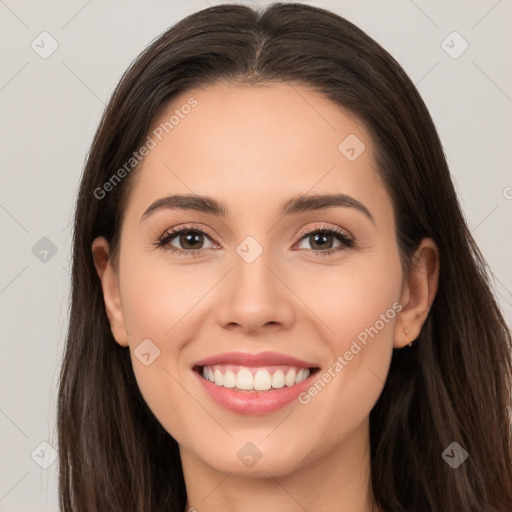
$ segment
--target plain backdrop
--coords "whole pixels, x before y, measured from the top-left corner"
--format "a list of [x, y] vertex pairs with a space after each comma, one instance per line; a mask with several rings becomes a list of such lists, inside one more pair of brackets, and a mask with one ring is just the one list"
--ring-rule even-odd
[[[1, 240], [0, 309], [1, 331], [0, 372], [0, 512], [58, 511], [57, 482], [58, 463], [54, 461], [56, 442], [56, 396], [60, 363], [67, 325], [72, 211], [85, 157], [106, 102], [127, 66], [155, 37], [188, 14], [222, 2], [201, 0], [187, 1], [68, 0], [64, 1], [0, 0], [0, 107], [1, 117], [0, 214]], [[512, 177], [511, 173], [512, 111], [512, 2], [508, 0], [400, 0], [320, 1], [307, 2], [334, 11], [358, 25], [393, 55], [414, 81], [429, 109], [440, 134], [467, 222], [494, 274], [495, 293], [509, 322], [512, 317], [512, 274], [510, 266], [512, 250]]]

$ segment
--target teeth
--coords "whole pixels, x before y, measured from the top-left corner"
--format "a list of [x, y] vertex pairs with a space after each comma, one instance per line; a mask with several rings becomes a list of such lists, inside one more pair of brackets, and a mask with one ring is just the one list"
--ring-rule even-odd
[[296, 377], [296, 371], [294, 370], [289, 370], [286, 375], [285, 380], [286, 387], [287, 386], [292, 386], [294, 383], [295, 385]]
[[262, 368], [253, 368], [230, 365], [215, 365], [208, 367], [204, 367], [202, 375], [206, 379], [218, 386], [222, 386], [228, 388], [235, 388], [241, 390], [247, 390], [266, 391], [272, 389], [277, 389], [298, 384], [308, 378], [310, 374], [310, 370], [306, 368], [286, 367], [287, 366]]
[[238, 372], [236, 384], [236, 388], [243, 390], [252, 390], [253, 388], [254, 380], [251, 372], [248, 369], [244, 368]]
[[309, 377], [309, 370], [305, 368], [301, 369], [295, 378], [295, 382], [297, 383], [301, 382]]
[[285, 378], [284, 374], [280, 369], [273, 374], [271, 384], [273, 388], [280, 388], [284, 387], [285, 383]]
[[237, 377], [233, 371], [227, 370], [224, 375], [223, 384], [224, 387], [230, 388], [234, 388], [236, 385], [237, 381]]
[[223, 374], [219, 371], [221, 370], [216, 369], [214, 372], [214, 381], [216, 385], [221, 386], [223, 385], [223, 378], [224, 380]]
[[270, 390], [271, 386], [272, 377], [271, 377], [269, 372], [265, 370], [258, 370], [254, 378], [254, 383], [253, 388], [256, 390], [261, 391]]

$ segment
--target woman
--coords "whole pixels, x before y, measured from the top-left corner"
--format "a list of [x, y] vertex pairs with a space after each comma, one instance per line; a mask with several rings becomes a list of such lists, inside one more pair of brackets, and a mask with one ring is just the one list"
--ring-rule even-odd
[[329, 11], [301, 4], [274, 4], [261, 13], [240, 5], [214, 6], [187, 17], [152, 43], [127, 70], [108, 105], [92, 145], [80, 187], [75, 219], [70, 322], [59, 389], [58, 412], [61, 509], [68, 511], [296, 511], [504, 511], [512, 509], [512, 467], [510, 415], [511, 336], [489, 287], [484, 261], [463, 219], [437, 132], [415, 87], [390, 55], [353, 24]]

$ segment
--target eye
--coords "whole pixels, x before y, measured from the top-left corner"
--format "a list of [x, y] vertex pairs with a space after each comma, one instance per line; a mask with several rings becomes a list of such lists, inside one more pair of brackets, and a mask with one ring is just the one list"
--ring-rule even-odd
[[[214, 244], [207, 247], [203, 247], [204, 241], [208, 239], [211, 243], [211, 236], [205, 231], [201, 229], [188, 227], [185, 227], [180, 229], [172, 229], [167, 231], [163, 236], [155, 245], [158, 247], [165, 247], [180, 254], [191, 255], [196, 255], [200, 253], [200, 249], [211, 248]], [[171, 242], [176, 239], [176, 242], [182, 247], [177, 247]]]
[[[354, 247], [355, 243], [354, 239], [346, 232], [340, 229], [334, 228], [325, 228], [323, 227], [300, 233], [301, 238], [300, 242], [305, 241], [309, 242], [311, 249], [309, 249], [314, 251], [315, 255], [326, 256], [339, 251]], [[339, 246], [333, 246], [334, 240], [339, 240]]]
[[[155, 244], [158, 248], [165, 248], [180, 255], [193, 256], [199, 255], [202, 249], [213, 248], [216, 244], [212, 242], [213, 236], [209, 233], [202, 229], [194, 227], [183, 227], [168, 230]], [[323, 227], [307, 231], [303, 231], [298, 235], [300, 236], [299, 245], [305, 241], [309, 242], [311, 248], [307, 250], [313, 251], [314, 255], [326, 256], [355, 246], [355, 241], [352, 236], [343, 230], [334, 228], [327, 228]], [[209, 241], [210, 245], [205, 247], [204, 245], [205, 241]], [[333, 247], [333, 244], [337, 239], [338, 245]], [[177, 243], [178, 247], [174, 244]]]

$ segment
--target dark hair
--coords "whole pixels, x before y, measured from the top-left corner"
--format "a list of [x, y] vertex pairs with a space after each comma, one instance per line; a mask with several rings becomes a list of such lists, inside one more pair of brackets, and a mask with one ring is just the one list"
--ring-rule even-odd
[[[177, 443], [161, 426], [143, 399], [134, 376], [129, 352], [114, 342], [106, 313], [101, 286], [92, 258], [91, 245], [96, 236], [104, 236], [116, 250], [125, 205], [136, 168], [99, 200], [94, 191], [103, 186], [142, 144], [155, 117], [175, 96], [189, 89], [221, 82], [255, 85], [274, 81], [307, 85], [361, 119], [373, 139], [379, 174], [393, 202], [400, 255], [404, 268], [410, 268], [412, 255], [423, 237], [431, 237], [440, 249], [439, 290], [418, 339], [410, 349], [394, 351], [385, 387], [370, 414], [371, 478], [376, 503], [385, 511], [512, 511], [511, 389], [512, 385], [511, 336], [490, 288], [487, 266], [469, 231], [458, 202], [440, 140], [424, 102], [399, 64], [378, 44], [353, 24], [330, 11], [302, 4], [278, 3], [259, 11], [243, 5], [218, 5], [190, 15], [159, 36], [130, 66], [111, 97], [92, 144], [79, 189], [74, 226], [70, 320], [58, 392], [59, 496], [62, 511], [137, 512], [184, 511], [186, 492]], [[467, 450], [469, 458], [454, 471], [440, 455], [454, 440]]]

